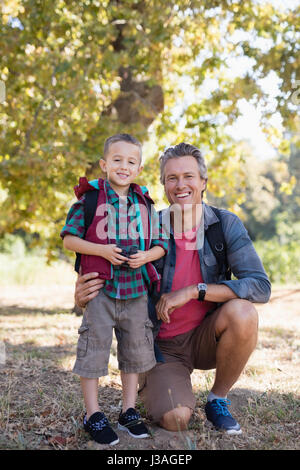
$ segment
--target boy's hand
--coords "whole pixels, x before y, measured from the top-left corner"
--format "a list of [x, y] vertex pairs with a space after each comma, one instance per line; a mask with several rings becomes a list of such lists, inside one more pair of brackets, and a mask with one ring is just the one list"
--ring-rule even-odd
[[110, 244], [106, 245], [101, 245], [101, 256], [108, 260], [111, 264], [116, 265], [121, 265], [123, 262], [128, 261], [128, 258], [121, 255], [122, 249], [118, 248], [116, 244]]
[[136, 269], [147, 263], [149, 261], [148, 257], [148, 253], [149, 252], [145, 251], [138, 250], [138, 251], [136, 254], [130, 255], [130, 257], [128, 261], [128, 265], [133, 269]]

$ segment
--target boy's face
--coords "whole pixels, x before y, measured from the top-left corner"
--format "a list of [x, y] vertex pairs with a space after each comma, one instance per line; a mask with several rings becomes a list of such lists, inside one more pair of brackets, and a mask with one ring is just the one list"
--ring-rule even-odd
[[105, 159], [100, 159], [100, 167], [106, 174], [106, 176], [113, 189], [119, 194], [127, 194], [130, 185], [143, 169], [141, 165], [141, 157], [140, 148], [136, 145], [124, 141], [120, 141], [111, 144]]

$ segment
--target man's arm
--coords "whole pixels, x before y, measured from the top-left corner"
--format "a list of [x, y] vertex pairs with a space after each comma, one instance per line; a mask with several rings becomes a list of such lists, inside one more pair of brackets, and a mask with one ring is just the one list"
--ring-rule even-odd
[[[226, 239], [229, 264], [236, 279], [218, 281], [218, 284], [211, 283], [207, 283], [207, 291], [205, 296], [205, 300], [220, 303], [237, 298], [245, 299], [251, 302], [259, 302], [264, 303], [268, 301], [271, 293], [271, 285], [262, 263], [244, 226], [238, 217], [227, 211], [223, 211], [227, 213], [223, 219], [223, 228]], [[198, 290], [196, 284], [176, 291], [163, 294], [156, 306], [158, 318], [160, 318], [164, 321], [169, 321], [169, 315], [175, 308], [179, 308], [190, 300], [198, 298]]]
[[228, 261], [235, 279], [218, 281], [219, 285], [224, 285], [228, 287], [236, 294], [238, 298], [244, 299], [256, 303], [267, 303], [271, 294], [271, 283], [266, 273], [261, 260], [257, 253], [245, 227], [240, 219], [234, 214], [224, 210], [220, 210], [224, 213], [222, 219], [223, 225], [223, 229], [226, 241]]
[[[166, 293], [162, 295], [156, 306], [157, 316], [158, 318], [167, 323], [170, 323], [170, 319], [169, 315], [177, 308], [181, 307], [188, 302], [193, 299], [198, 299], [199, 292], [198, 291], [197, 284], [188, 286], [173, 292]], [[225, 285], [209, 284], [208, 283], [205, 297], [205, 301], [209, 301], [218, 303], [221, 302], [225, 302], [232, 299], [239, 298], [230, 288]]]

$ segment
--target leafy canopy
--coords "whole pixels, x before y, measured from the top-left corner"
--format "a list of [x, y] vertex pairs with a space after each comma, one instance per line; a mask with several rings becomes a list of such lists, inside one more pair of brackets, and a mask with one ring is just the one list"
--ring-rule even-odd
[[[97, 161], [101, 155], [104, 139], [117, 132], [128, 132], [145, 142], [150, 142], [142, 181], [154, 188], [154, 196], [159, 194], [158, 154], [164, 147], [185, 140], [195, 144], [204, 150], [210, 168], [209, 179], [211, 193], [219, 197], [225, 192], [230, 206], [235, 210], [244, 198], [235, 188], [243, 182], [245, 176], [241, 170], [242, 146], [231, 138], [226, 129], [239, 115], [239, 103], [242, 98], [260, 107], [263, 128], [271, 141], [282, 152], [287, 152], [289, 145], [282, 132], [273, 125], [271, 117], [278, 112], [283, 128], [295, 135], [299, 128], [297, 78], [299, 67], [299, 29], [300, 7], [279, 9], [270, 2], [224, 0], [220, 1], [110, 0], [103, 1], [83, 0], [2, 0], [0, 8], [1, 24], [0, 47], [0, 79], [6, 83], [6, 101], [0, 105], [0, 200], [2, 204], [0, 220], [0, 234], [20, 229], [39, 233], [42, 241], [47, 243], [50, 256], [60, 244], [58, 235], [72, 197], [72, 188], [83, 174], [98, 176]], [[276, 74], [278, 89], [275, 97], [270, 97], [262, 81], [272, 73]]]

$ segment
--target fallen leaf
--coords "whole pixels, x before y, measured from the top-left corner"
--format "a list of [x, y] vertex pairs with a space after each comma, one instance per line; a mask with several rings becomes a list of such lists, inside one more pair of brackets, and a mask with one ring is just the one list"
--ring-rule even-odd
[[48, 439], [48, 443], [52, 445], [56, 445], [65, 446], [67, 442], [67, 439], [65, 437], [58, 435], [53, 437], [52, 437]]

